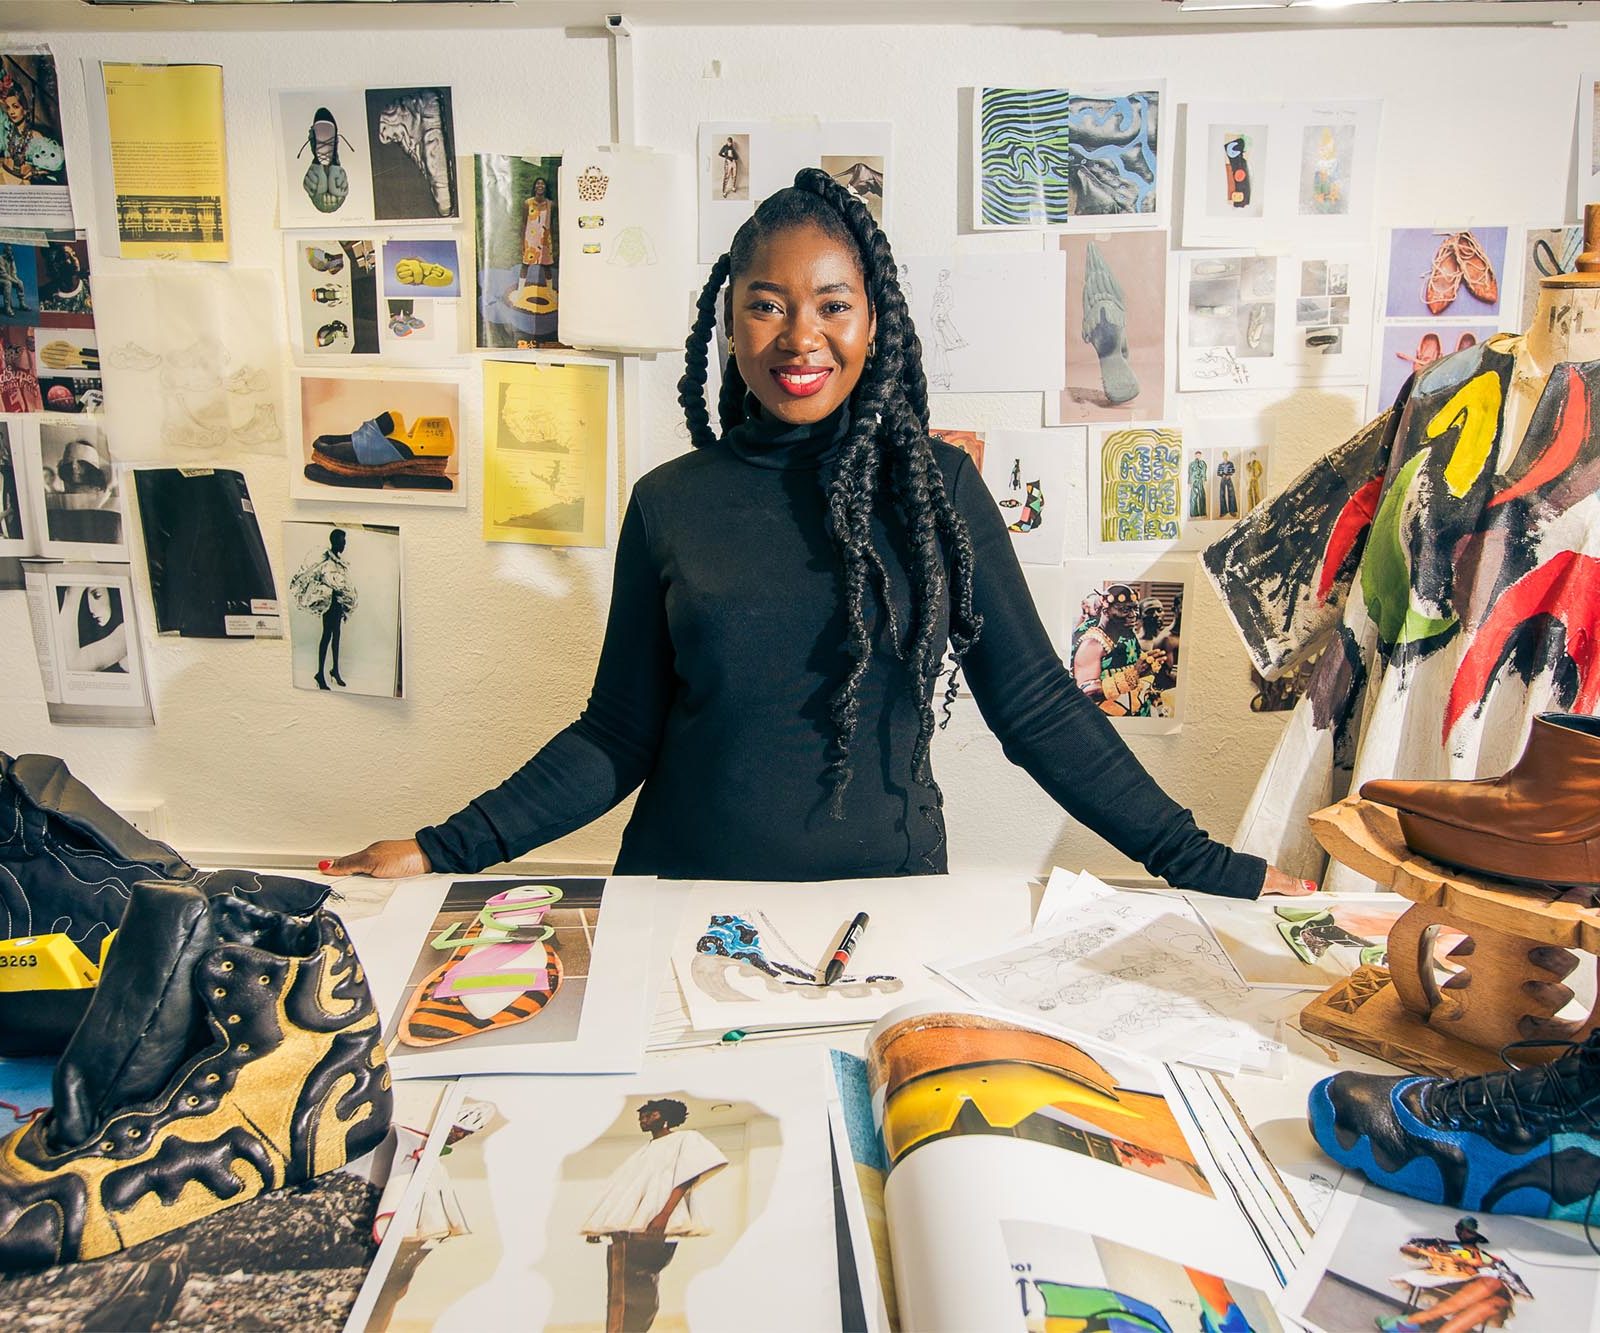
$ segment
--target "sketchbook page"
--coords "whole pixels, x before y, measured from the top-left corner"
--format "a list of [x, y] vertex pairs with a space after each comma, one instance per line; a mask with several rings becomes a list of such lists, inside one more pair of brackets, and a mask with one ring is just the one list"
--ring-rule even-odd
[[413, 939], [413, 961], [399, 1002], [385, 1024], [396, 1077], [507, 1073], [615, 1073], [636, 1071], [642, 1061], [647, 1017], [652, 879], [525, 878], [465, 878], [452, 881], [420, 941]]
[[683, 344], [683, 294], [693, 286], [693, 158], [684, 154], [612, 145], [574, 147], [563, 154], [560, 175], [562, 206], [559, 221], [562, 290], [558, 311], [559, 341], [572, 347], [624, 351], [677, 350]]
[[[869, 1038], [868, 1067], [874, 1109], [889, 1165], [886, 1198], [902, 1327], [929, 1330], [1015, 1327], [1021, 1281], [1035, 1309], [1047, 1293], [1034, 1279], [1054, 1285], [1096, 1285], [1059, 1250], [1070, 1241], [1011, 1232], [1047, 1226], [1077, 1230], [1091, 1247], [1129, 1246], [1166, 1274], [1174, 1262], [1261, 1293], [1278, 1288], [1273, 1268], [1163, 1068], [1043, 1024], [1023, 1023], [991, 1010], [957, 1011], [912, 1005], [888, 1015]], [[1178, 1320], [1171, 1327], [1197, 1327], [1198, 1320]]]
[[1049, 935], [1024, 936], [1006, 944], [936, 961], [929, 965], [976, 1000], [1030, 1018], [1041, 1018], [1152, 1058], [1196, 1061], [1225, 1069], [1238, 1060], [1261, 1068], [1262, 1056], [1252, 1049], [1254, 1031], [1232, 1015], [1232, 1006], [1249, 1003], [1252, 995], [1203, 921], [1186, 901], [1175, 896], [1119, 892], [1096, 882], [1056, 915]]
[[[949, 995], [945, 986], [928, 972], [925, 962], [945, 951], [956, 932], [990, 947], [1027, 929], [1032, 904], [1026, 881], [1017, 876], [958, 874], [812, 883], [696, 882], [689, 894], [670, 955], [695, 1029], [720, 1030], [871, 1022], [918, 994]], [[869, 914], [869, 925], [839, 979], [831, 986], [822, 984], [822, 972], [849, 924], [861, 911]]]
[[900, 284], [923, 347], [924, 367], [931, 392], [1061, 391], [1065, 382], [1065, 317], [1061, 299], [1065, 276], [1065, 256], [1059, 249], [1046, 252], [985, 255], [918, 256], [898, 259]]
[[[768, 1050], [663, 1060], [628, 1078], [564, 1078], [555, 1097], [547, 1079], [474, 1079], [463, 1086], [478, 1129], [439, 1160], [450, 1176], [441, 1193], [441, 1219], [413, 1242], [403, 1279], [397, 1264], [384, 1299], [365, 1300], [379, 1314], [352, 1328], [480, 1331], [552, 1327], [599, 1332], [607, 1326], [608, 1268], [615, 1266], [633, 1290], [654, 1288], [661, 1327], [743, 1331], [779, 1319], [788, 1327], [823, 1330], [841, 1327], [824, 1059], [817, 1052]], [[665, 1245], [644, 1233], [677, 1186], [686, 1193], [664, 1221]]]
[[105, 393], [118, 409], [107, 422], [113, 450], [122, 461], [156, 460], [196, 464], [253, 454], [281, 456], [285, 450], [280, 289], [275, 274], [259, 269], [174, 265], [133, 273], [95, 274], [94, 293]]
[[[1512, 1327], [1520, 1333], [1575, 1333], [1600, 1327], [1600, 1267], [1579, 1223], [1547, 1222], [1427, 1204], [1382, 1190], [1352, 1175], [1345, 1179], [1304, 1262], [1284, 1294], [1280, 1309], [1315, 1333], [1342, 1333], [1373, 1328], [1381, 1320], [1402, 1323], [1424, 1316], [1474, 1283], [1479, 1325]], [[1470, 1302], [1458, 1299], [1455, 1308], [1464, 1314]], [[1441, 1325], [1442, 1312], [1423, 1325]]]

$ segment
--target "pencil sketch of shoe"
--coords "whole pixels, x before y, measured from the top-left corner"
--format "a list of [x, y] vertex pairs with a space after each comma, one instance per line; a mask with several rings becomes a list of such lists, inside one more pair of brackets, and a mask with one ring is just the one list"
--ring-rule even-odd
[[618, 234], [607, 263], [629, 267], [637, 267], [643, 265], [654, 265], [657, 261], [657, 254], [648, 233], [641, 227], [635, 226], [624, 229]]
[[379, 111], [376, 136], [381, 144], [398, 144], [411, 159], [430, 190], [436, 211], [443, 218], [456, 211], [442, 100], [436, 90], [405, 93], [391, 101]]
[[1140, 383], [1129, 362], [1126, 299], [1121, 284], [1095, 244], [1091, 241], [1086, 247], [1081, 336], [1097, 353], [1106, 403], [1113, 406], [1128, 402], [1140, 393]]
[[109, 352], [109, 364], [118, 369], [138, 371], [151, 371], [161, 364], [161, 356], [129, 341]]
[[282, 438], [277, 420], [274, 405], [262, 403], [257, 405], [251, 418], [242, 426], [235, 429], [233, 435], [238, 442], [245, 445], [258, 445], [269, 444]]
[[302, 187], [315, 208], [322, 213], [334, 213], [345, 201], [349, 193], [349, 175], [339, 162], [338, 145], [342, 138], [348, 148], [350, 142], [340, 134], [335, 118], [327, 108], [319, 107], [315, 111], [311, 125], [296, 157], [300, 156], [309, 148], [313, 156], [302, 181]]
[[1040, 482], [1035, 480], [1026, 483], [1024, 500], [1021, 505], [1021, 512], [1017, 518], [1008, 524], [1008, 531], [1020, 534], [1032, 532], [1042, 525], [1044, 498]]
[[206, 392], [221, 386], [223, 369], [227, 359], [225, 351], [218, 345], [202, 340], [197, 340], [185, 348], [167, 353], [163, 358], [162, 383], [169, 388], [185, 392]]
[[218, 448], [226, 442], [228, 432], [222, 427], [203, 423], [185, 408], [179, 400], [169, 398], [166, 402], [161, 434], [164, 441], [175, 448], [191, 450], [208, 450]]
[[268, 386], [268, 378], [265, 371], [257, 367], [243, 366], [224, 380], [224, 386], [232, 393], [244, 395], [265, 393]]

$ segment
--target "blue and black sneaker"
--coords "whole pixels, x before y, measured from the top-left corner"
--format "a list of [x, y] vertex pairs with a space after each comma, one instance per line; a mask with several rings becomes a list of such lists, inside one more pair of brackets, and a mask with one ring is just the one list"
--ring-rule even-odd
[[[1310, 1128], [1317, 1142], [1331, 1158], [1387, 1189], [1432, 1203], [1483, 1212], [1589, 1222], [1600, 1198], [1600, 1031], [1595, 1031], [1551, 1062], [1457, 1079], [1417, 1076], [1390, 1077], [1344, 1072], [1318, 1082], [1309, 1096]], [[1548, 1046], [1552, 1043], [1524, 1042], [1505, 1047], [1502, 1055], [1518, 1047]]]

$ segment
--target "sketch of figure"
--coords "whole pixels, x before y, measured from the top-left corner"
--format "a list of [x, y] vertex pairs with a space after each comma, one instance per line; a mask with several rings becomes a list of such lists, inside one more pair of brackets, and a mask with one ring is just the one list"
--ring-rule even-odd
[[1224, 449], [1221, 460], [1216, 467], [1216, 475], [1218, 482], [1218, 518], [1239, 518], [1237, 493], [1233, 479], [1236, 473], [1236, 466], [1231, 460], [1229, 452]]
[[1207, 488], [1207, 466], [1201, 452], [1196, 450], [1188, 468], [1188, 477], [1190, 493], [1189, 518], [1204, 518], [1208, 516]]
[[953, 382], [953, 370], [950, 363], [949, 354], [968, 345], [954, 325], [953, 316], [954, 298], [950, 283], [951, 275], [949, 269], [940, 270], [937, 286], [932, 299], [931, 318], [933, 334], [932, 364], [928, 377], [930, 388], [948, 390]]
[[717, 152], [722, 161], [721, 196], [724, 200], [732, 198], [738, 193], [740, 172], [742, 162], [741, 153], [731, 134]]
[[1253, 510], [1262, 503], [1263, 495], [1262, 477], [1264, 469], [1260, 459], [1252, 454], [1245, 462], [1245, 469], [1247, 477], [1246, 496], [1246, 512]]
[[695, 1213], [694, 1190], [706, 1179], [728, 1166], [728, 1160], [709, 1140], [695, 1130], [682, 1128], [688, 1116], [687, 1104], [673, 1098], [646, 1100], [637, 1110], [639, 1130], [650, 1138], [614, 1171], [579, 1230], [590, 1243], [608, 1242], [606, 1333], [640, 1333], [651, 1328], [660, 1305], [659, 1279], [683, 1239], [711, 1235], [710, 1228]]

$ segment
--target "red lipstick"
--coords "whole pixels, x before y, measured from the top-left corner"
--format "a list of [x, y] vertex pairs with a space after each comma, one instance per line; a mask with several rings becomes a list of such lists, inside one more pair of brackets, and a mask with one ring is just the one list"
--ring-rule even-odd
[[799, 398], [812, 396], [821, 390], [833, 372], [831, 367], [794, 365], [775, 368], [771, 371], [772, 377], [786, 394]]

